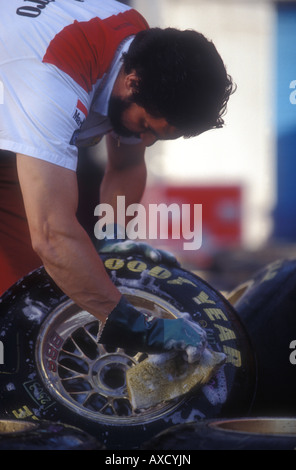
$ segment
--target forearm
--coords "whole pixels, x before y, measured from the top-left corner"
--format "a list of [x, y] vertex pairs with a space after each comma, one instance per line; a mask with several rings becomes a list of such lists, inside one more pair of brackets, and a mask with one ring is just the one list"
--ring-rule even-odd
[[120, 171], [112, 169], [106, 171], [101, 187], [100, 196], [100, 202], [110, 204], [113, 208], [115, 212], [115, 219], [117, 219], [116, 213], [117, 209], [117, 196], [125, 196], [125, 206], [127, 207], [131, 204], [138, 203], [140, 202], [144, 192], [146, 181], [146, 168], [141, 165]]
[[103, 321], [120, 299], [120, 293], [111, 281], [98, 254], [88, 236], [76, 218], [78, 195], [76, 176], [74, 172], [40, 160], [23, 155], [17, 155], [18, 171], [33, 247], [42, 260], [46, 270], [63, 292], [67, 295], [81, 307]]
[[140, 202], [145, 189], [147, 173], [144, 157], [144, 149], [140, 146], [125, 146], [121, 144], [120, 150], [117, 148], [111, 136], [108, 141], [108, 151], [110, 156], [100, 190], [100, 202], [108, 204], [112, 206], [115, 212], [116, 219], [117, 201], [117, 196], [125, 196], [125, 206], [127, 207], [131, 204]]
[[65, 229], [52, 230], [42, 237], [42, 241], [37, 241], [33, 239], [34, 248], [41, 258], [46, 270], [63, 292], [68, 296], [83, 309], [87, 311], [103, 322], [120, 300], [121, 295], [108, 276], [101, 260], [91, 242], [88, 236], [77, 222], [74, 222]]

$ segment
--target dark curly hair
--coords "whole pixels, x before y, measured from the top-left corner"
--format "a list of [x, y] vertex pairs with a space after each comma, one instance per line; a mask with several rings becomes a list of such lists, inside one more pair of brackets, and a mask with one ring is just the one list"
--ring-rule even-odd
[[224, 121], [222, 117], [225, 113], [228, 100], [235, 88], [231, 78], [227, 73], [222, 60], [213, 43], [204, 37], [201, 33], [191, 30], [180, 31], [174, 28], [151, 28], [137, 34], [128, 51], [123, 58], [124, 70], [127, 74], [135, 71], [139, 79], [133, 95], [134, 101], [152, 115], [156, 117], [160, 116], [166, 118], [169, 124], [174, 126], [182, 132], [185, 137], [191, 137], [210, 129], [223, 127]]

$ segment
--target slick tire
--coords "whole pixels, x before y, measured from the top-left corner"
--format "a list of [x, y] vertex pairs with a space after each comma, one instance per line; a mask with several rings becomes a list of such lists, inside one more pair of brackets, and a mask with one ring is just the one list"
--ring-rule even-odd
[[295, 378], [296, 364], [296, 260], [277, 260], [259, 271], [246, 283], [242, 287], [237, 289], [236, 293], [240, 293], [233, 303], [234, 307], [243, 323], [251, 339], [256, 356], [258, 368], [258, 381], [256, 397], [254, 401], [252, 414], [268, 416], [296, 416], [296, 382]]
[[197, 423], [190, 423], [176, 426], [164, 431], [147, 442], [142, 446], [142, 450], [230, 450], [295, 450], [296, 446], [296, 419], [278, 418], [238, 418], [239, 419], [207, 420], [201, 421]]
[[172, 425], [203, 418], [244, 415], [250, 409], [255, 392], [256, 372], [253, 354], [248, 337], [235, 311], [222, 295], [197, 276], [179, 267], [156, 264], [140, 256], [119, 256], [102, 255], [101, 258], [110, 277], [117, 287], [136, 308], [160, 317], [175, 318], [190, 315], [192, 320], [199, 323], [207, 332], [209, 347], [216, 351], [226, 353], [227, 361], [209, 383], [196, 393], [141, 411], [133, 410], [128, 398], [125, 378], [126, 370], [144, 359], [145, 355], [132, 350], [112, 349], [105, 345], [98, 345], [96, 341], [99, 324], [95, 318], [78, 307], [60, 291], [41, 266], [12, 287], [1, 299], [0, 331], [4, 354], [4, 364], [0, 366], [0, 417], [31, 419], [33, 417], [73, 425], [93, 435], [109, 449], [136, 449], [149, 438]]
[[99, 443], [94, 437], [81, 430], [74, 427], [42, 420], [41, 421], [11, 420], [6, 420], [0, 419], [0, 450], [104, 450], [104, 446]]

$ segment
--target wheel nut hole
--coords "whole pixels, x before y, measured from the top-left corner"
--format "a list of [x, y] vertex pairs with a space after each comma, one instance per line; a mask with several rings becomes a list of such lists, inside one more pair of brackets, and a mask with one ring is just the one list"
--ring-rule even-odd
[[115, 390], [125, 386], [126, 381], [125, 378], [125, 372], [123, 369], [121, 364], [112, 364], [114, 365], [105, 366], [101, 372], [100, 377], [103, 384], [108, 387]]

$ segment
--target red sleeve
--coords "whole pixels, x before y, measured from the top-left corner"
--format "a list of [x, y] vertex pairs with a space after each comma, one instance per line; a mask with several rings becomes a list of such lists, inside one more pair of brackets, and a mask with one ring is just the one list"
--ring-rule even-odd
[[132, 9], [119, 14], [111, 16], [103, 20], [97, 17], [85, 22], [80, 22], [76, 21], [59, 32], [50, 43], [42, 61], [54, 65], [70, 76], [85, 90], [89, 92], [98, 79], [102, 77], [107, 70], [113, 60], [114, 54], [122, 40], [129, 36], [133, 35], [142, 30], [150, 28], [145, 20], [136, 10]]

